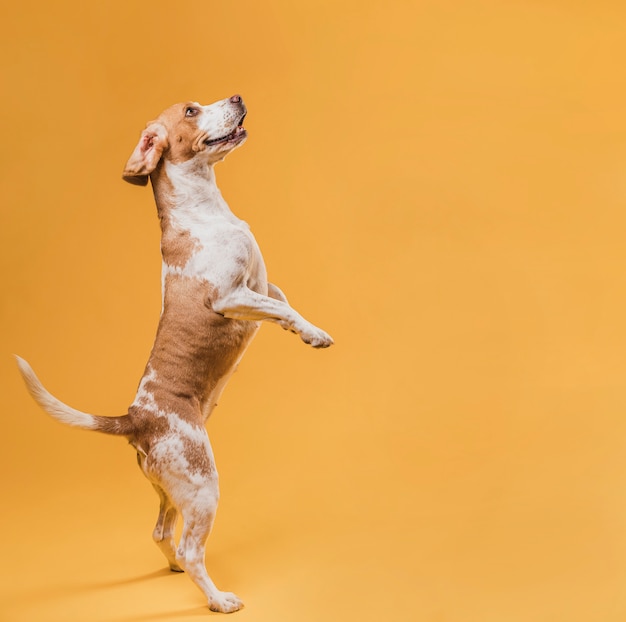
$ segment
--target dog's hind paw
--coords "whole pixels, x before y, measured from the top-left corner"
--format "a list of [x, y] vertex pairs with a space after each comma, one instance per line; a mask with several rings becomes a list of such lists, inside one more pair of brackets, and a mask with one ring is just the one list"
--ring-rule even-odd
[[217, 592], [209, 601], [209, 608], [211, 611], [223, 613], [231, 613], [240, 610], [245, 605], [234, 593], [226, 592]]

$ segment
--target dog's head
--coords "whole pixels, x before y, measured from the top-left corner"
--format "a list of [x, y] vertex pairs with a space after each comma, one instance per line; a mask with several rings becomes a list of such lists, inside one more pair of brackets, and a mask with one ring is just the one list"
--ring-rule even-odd
[[247, 110], [239, 94], [207, 106], [203, 106], [195, 102], [177, 104], [167, 109], [155, 120], [149, 123], [144, 131], [124, 170], [123, 179], [137, 185], [146, 185], [150, 174], [155, 170], [161, 160], [166, 158], [174, 163], [184, 162], [193, 158], [200, 158], [211, 165], [221, 160], [231, 151], [245, 141], [248, 132], [242, 127]]

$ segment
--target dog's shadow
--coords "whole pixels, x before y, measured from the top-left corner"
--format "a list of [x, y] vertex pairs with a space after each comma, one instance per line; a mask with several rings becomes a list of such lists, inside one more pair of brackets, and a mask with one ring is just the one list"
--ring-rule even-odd
[[[111, 622], [139, 622], [157, 620], [171, 620], [179, 618], [200, 617], [205, 617], [208, 615], [223, 615], [218, 613], [210, 611], [206, 605], [199, 606], [187, 609], [164, 611], [158, 613], [136, 614], [111, 618]], [[156, 571], [128, 578], [110, 581], [94, 583], [89, 585], [84, 584], [76, 589], [88, 591], [100, 589], [112, 589], [128, 585], [149, 581], [163, 577], [184, 575], [184, 573], [174, 572], [167, 568], [163, 568]]]
[[53, 586], [51, 585], [37, 591], [37, 600], [52, 600], [56, 598], [65, 596], [67, 594], [82, 592], [90, 592], [102, 589], [111, 589], [142, 582], [149, 581], [162, 577], [173, 575], [182, 574], [173, 572], [168, 567], [164, 567], [154, 571], [140, 575], [108, 581], [104, 581], [75, 583], [66, 583], [62, 585], [57, 584]]
[[[74, 594], [113, 590], [146, 582], [157, 581], [166, 577], [180, 577], [184, 581], [188, 581], [184, 573], [173, 572], [165, 565], [158, 569], [147, 573], [124, 577], [117, 579], [86, 582], [60, 582], [37, 589], [36, 594], [15, 592], [5, 605], [19, 606], [18, 602], [33, 600], [40, 602], [70, 598]], [[265, 555], [282, 539], [284, 535], [272, 530], [254, 532], [233, 545], [226, 550], [214, 551], [206, 557], [207, 564], [213, 568], [219, 566], [223, 572], [229, 573], [231, 555], [236, 557], [244, 551], [248, 554]], [[140, 622], [154, 620], [172, 620], [199, 617], [213, 614], [202, 601], [201, 595], [198, 593], [198, 606], [185, 609], [171, 610], [159, 612], [111, 615], [110, 622]]]
[[86, 591], [101, 589], [106, 589], [125, 586], [146, 581], [150, 581], [161, 577], [170, 576], [174, 576], [185, 573], [179, 573], [171, 571], [168, 567], [164, 567], [155, 571], [135, 576], [107, 581], [102, 581], [90, 583], [86, 583], [76, 588], [77, 590]]
[[[114, 589], [129, 585], [152, 581], [163, 577], [180, 575], [184, 573], [172, 572], [169, 568], [165, 567], [152, 572], [120, 579], [87, 583], [66, 583], [62, 585], [51, 585], [37, 591], [35, 600], [39, 602], [46, 601], [52, 601], [69, 597], [74, 594]], [[111, 616], [111, 622], [138, 622], [154, 620], [163, 620], [201, 616], [205, 616], [212, 613], [205, 604], [196, 607], [155, 613], [141, 613], [125, 616]], [[15, 604], [22, 600], [31, 599], [32, 595], [28, 596], [15, 593], [13, 599], [5, 600], [5, 605], [11, 605], [11, 600]]]
[[[132, 615], [132, 616], [116, 618], [114, 622], [137, 622], [157, 620], [170, 620], [178, 618], [199, 617], [205, 617], [215, 613], [210, 611], [207, 606], [200, 606], [188, 609], [171, 611], [156, 613]], [[216, 615], [224, 615], [222, 614], [214, 614]]]

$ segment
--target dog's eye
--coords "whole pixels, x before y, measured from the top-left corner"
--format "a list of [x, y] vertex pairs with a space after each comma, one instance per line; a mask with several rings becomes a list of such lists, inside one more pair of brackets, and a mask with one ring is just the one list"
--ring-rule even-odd
[[196, 108], [192, 107], [187, 107], [185, 111], [185, 116], [188, 117], [193, 117], [197, 115], [199, 111]]

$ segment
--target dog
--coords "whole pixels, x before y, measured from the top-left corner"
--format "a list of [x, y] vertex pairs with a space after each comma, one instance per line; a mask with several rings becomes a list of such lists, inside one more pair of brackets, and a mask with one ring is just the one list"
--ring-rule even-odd
[[[243, 603], [235, 594], [218, 590], [205, 568], [205, 546], [214, 520], [219, 498], [218, 476], [205, 424], [262, 321], [269, 321], [298, 334], [304, 342], [315, 348], [326, 348], [333, 343], [331, 336], [305, 319], [291, 307], [282, 291], [267, 280], [266, 268], [259, 248], [247, 224], [232, 213], [215, 183], [214, 165], [247, 140], [247, 130], [242, 126], [248, 110], [239, 94], [206, 106], [193, 102], [175, 104], [148, 123], [124, 169], [123, 180], [144, 187], [151, 181], [162, 231], [162, 308], [155, 341], [134, 401], [124, 416], [106, 417], [82, 413], [59, 401], [45, 389], [25, 360], [15, 357], [29, 393], [46, 412], [65, 424], [127, 438], [136, 451], [139, 467], [160, 496], [160, 509], [153, 537], [173, 571], [185, 571], [204, 594], [212, 611], [228, 613], [241, 609]], [[179, 544], [175, 544], [175, 527], [179, 513], [184, 523]]]

